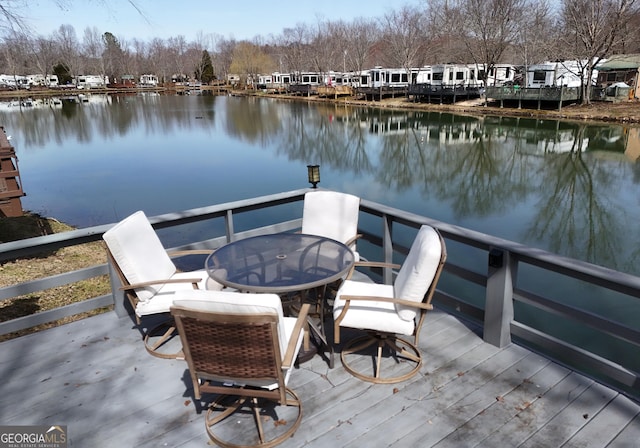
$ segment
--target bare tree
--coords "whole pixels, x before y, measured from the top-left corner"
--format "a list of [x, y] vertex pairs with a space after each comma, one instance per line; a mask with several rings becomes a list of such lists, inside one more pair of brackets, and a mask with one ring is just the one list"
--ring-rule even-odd
[[106, 74], [106, 70], [103, 55], [105, 51], [105, 46], [101, 32], [95, 27], [88, 27], [84, 30], [82, 48], [84, 56], [86, 59], [86, 67], [91, 73], [104, 76]]
[[351, 23], [347, 25], [346, 34], [347, 35], [344, 43], [344, 51], [343, 55], [345, 62], [346, 69], [361, 72], [370, 64], [373, 45], [380, 39], [380, 28], [377, 21], [373, 19], [357, 18]]
[[424, 62], [424, 52], [428, 42], [426, 17], [424, 13], [416, 7], [405, 5], [401, 9], [389, 12], [382, 19], [382, 40], [385, 44], [384, 61], [387, 65], [394, 67], [403, 67], [409, 76], [411, 68], [423, 66]]
[[33, 46], [32, 48], [36, 72], [42, 75], [46, 78], [52, 71], [53, 67], [56, 62], [56, 47], [54, 41], [50, 38], [39, 36], [33, 39]]
[[557, 54], [557, 40], [553, 28], [555, 20], [550, 7], [549, 0], [529, 0], [525, 7], [527, 11], [526, 18], [526, 26], [520, 25], [517, 35], [518, 43], [513, 61], [522, 64], [525, 68], [531, 64], [539, 63], [545, 60], [553, 59], [555, 54]]
[[167, 49], [171, 63], [172, 75], [184, 76], [188, 76], [187, 70], [187, 66], [185, 58], [185, 54], [187, 50], [187, 43], [185, 38], [182, 34], [177, 36], [169, 38], [167, 41]]
[[488, 76], [496, 64], [500, 63], [507, 49], [515, 44], [520, 28], [525, 25], [522, 20], [526, 5], [525, 0], [461, 0], [462, 14], [464, 18], [463, 37], [465, 45], [472, 60], [481, 70], [482, 80], [487, 86]]
[[[16, 31], [27, 32], [31, 30], [27, 23], [26, 17], [21, 10], [34, 1], [30, 0], [4, 0], [0, 2], [0, 31], [9, 32], [14, 32]], [[55, 4], [62, 9], [71, 7], [75, 0], [54, 0]], [[138, 12], [142, 18], [146, 20], [146, 17], [136, 2], [132, 0], [125, 0], [129, 5]], [[111, 3], [104, 0], [89, 0], [107, 6]]]
[[230, 72], [230, 67], [232, 63], [232, 58], [237, 42], [233, 39], [226, 39], [217, 35], [214, 38], [215, 44], [214, 46], [215, 52], [212, 53], [212, 61], [214, 68], [214, 72], [221, 78], [225, 79]]
[[334, 63], [337, 59], [339, 54], [341, 60], [342, 52], [339, 53], [339, 45], [335, 43], [345, 39], [340, 36], [341, 33], [339, 23], [318, 19], [316, 24], [311, 30], [310, 43], [307, 53], [310, 59], [311, 69], [323, 75], [336, 67]]
[[167, 48], [163, 40], [159, 38], [154, 38], [148, 45], [148, 70], [152, 73], [156, 74], [159, 78], [160, 82], [169, 82], [171, 79], [172, 69], [169, 60], [169, 56]]
[[16, 31], [11, 34], [13, 35], [6, 37], [2, 46], [3, 66], [3, 71], [7, 74], [13, 75], [15, 84], [17, 87], [19, 84], [17, 77], [25, 74], [29, 67], [25, 65], [26, 61], [24, 55], [28, 54], [32, 45], [29, 41], [27, 35], [22, 32]]
[[563, 31], [559, 36], [567, 53], [568, 58], [574, 58], [581, 62], [582, 76], [582, 104], [589, 104], [591, 93], [593, 74], [595, 68], [602, 59], [608, 56], [611, 50], [621, 43], [631, 24], [630, 19], [638, 16], [638, 8], [635, 0], [563, 0], [560, 13], [560, 27]]
[[81, 60], [79, 52], [79, 44], [74, 27], [70, 25], [61, 25], [58, 30], [53, 34], [58, 47], [59, 62], [63, 63], [68, 69], [70, 75], [75, 76], [81, 73], [84, 69], [81, 64]]
[[425, 14], [428, 25], [430, 37], [430, 57], [428, 60], [435, 64], [456, 62], [463, 63], [469, 62], [468, 53], [463, 41], [460, 37], [460, 30], [464, 30], [464, 25], [465, 18], [461, 0], [430, 0], [425, 2], [426, 6]]
[[236, 45], [233, 55], [233, 61], [230, 68], [231, 73], [236, 73], [242, 76], [245, 83], [249, 79], [253, 80], [253, 85], [256, 85], [258, 73], [271, 73], [274, 68], [272, 59], [262, 50], [260, 46], [250, 42], [242, 41]]
[[288, 71], [297, 72], [308, 70], [306, 59], [306, 55], [309, 50], [311, 32], [308, 26], [300, 23], [293, 28], [285, 28], [282, 34], [276, 41], [281, 49], [283, 56], [284, 65]]

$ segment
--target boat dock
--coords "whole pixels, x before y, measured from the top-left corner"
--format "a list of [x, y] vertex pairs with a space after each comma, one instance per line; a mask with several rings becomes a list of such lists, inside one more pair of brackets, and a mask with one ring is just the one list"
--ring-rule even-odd
[[22, 216], [23, 213], [21, 201], [21, 197], [25, 196], [20, 179], [18, 164], [18, 159], [14, 147], [10, 144], [9, 139], [5, 133], [4, 128], [0, 128], [0, 217], [15, 217]]

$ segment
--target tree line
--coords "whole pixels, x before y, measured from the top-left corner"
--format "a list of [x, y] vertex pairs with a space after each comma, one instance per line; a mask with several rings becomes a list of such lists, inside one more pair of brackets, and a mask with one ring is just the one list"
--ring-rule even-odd
[[82, 74], [97, 74], [118, 80], [122, 75], [150, 73], [158, 76], [161, 82], [169, 82], [174, 75], [183, 75], [207, 82], [216, 79], [224, 80], [231, 73], [245, 77], [276, 72], [312, 71], [322, 73], [330, 71], [359, 71], [378, 66], [407, 69], [441, 63], [475, 63], [486, 68], [485, 74], [498, 62], [525, 66], [547, 60], [584, 60], [586, 80], [599, 60], [615, 54], [640, 52], [640, 11], [636, 0], [461, 0], [421, 0], [413, 5], [409, 4], [389, 10], [383, 17], [360, 17], [350, 21], [317, 19], [316, 23], [299, 23], [275, 35], [257, 36], [249, 40], [238, 40], [216, 34], [214, 30], [198, 32], [194, 40], [188, 41], [181, 35], [165, 39], [155, 38], [148, 40], [119, 38], [110, 32], [87, 26], [79, 37], [73, 26], [63, 24], [49, 36], [39, 35], [25, 28], [4, 2], [0, 2], [0, 25], [4, 33], [0, 46], [0, 72], [7, 74], [58, 74], [63, 79]]

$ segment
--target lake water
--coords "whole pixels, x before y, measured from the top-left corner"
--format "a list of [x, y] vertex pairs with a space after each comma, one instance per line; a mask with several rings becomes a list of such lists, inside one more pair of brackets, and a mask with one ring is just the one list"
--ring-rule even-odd
[[306, 178], [306, 164], [321, 165], [321, 187], [349, 192], [371, 200], [550, 251], [638, 275], [640, 250], [640, 189], [640, 141], [638, 129], [614, 125], [589, 125], [547, 120], [457, 116], [446, 113], [395, 111], [268, 99], [218, 96], [170, 96], [152, 95], [116, 96], [90, 95], [87, 102], [64, 101], [61, 107], [44, 106], [23, 108], [2, 104], [0, 120], [16, 149], [24, 191], [23, 208], [81, 227], [114, 222], [141, 208], [150, 216], [308, 186]]
[[[581, 260], [640, 275], [640, 193], [640, 130], [612, 124], [585, 124], [536, 119], [462, 116], [435, 112], [385, 110], [250, 97], [133, 95], [129, 96], [90, 96], [86, 102], [64, 101], [61, 106], [19, 107], [0, 103], [0, 120], [16, 149], [24, 191], [23, 208], [81, 227], [115, 222], [142, 208], [149, 216], [307, 187], [307, 164], [321, 165], [321, 187], [352, 193], [360, 197]], [[635, 328], [640, 324], [638, 301], [585, 285], [543, 278], [531, 269], [522, 274], [525, 289], [537, 287], [555, 299], [601, 314]], [[602, 354], [614, 360], [629, 359], [634, 347], [568, 324], [564, 319], [516, 305], [517, 318]], [[483, 297], [482, 292], [443, 277], [440, 284], [472, 302]], [[459, 264], [487, 263], [451, 245], [448, 258]], [[640, 371], [640, 358], [632, 364]]]

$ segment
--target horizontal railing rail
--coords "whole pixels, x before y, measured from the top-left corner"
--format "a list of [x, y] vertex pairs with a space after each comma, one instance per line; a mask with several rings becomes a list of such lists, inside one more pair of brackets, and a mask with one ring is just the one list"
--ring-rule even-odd
[[[417, 229], [424, 224], [437, 228], [446, 241], [485, 255], [484, 260], [467, 267], [453, 256], [449, 257], [445, 266], [445, 276], [483, 288], [484, 295], [478, 304], [462, 298], [441, 286], [436, 293], [435, 301], [459, 316], [483, 323], [485, 341], [502, 347], [514, 341], [542, 351], [551, 357], [570, 366], [575, 363], [603, 382], [640, 397], [640, 377], [636, 369], [624, 360], [612, 360], [515, 319], [514, 304], [520, 303], [579, 324], [638, 348], [640, 344], [640, 333], [638, 329], [596, 313], [527, 290], [519, 285], [518, 271], [527, 265], [568, 279], [583, 282], [636, 299], [640, 298], [640, 278], [617, 271], [561, 256], [489, 235], [367, 200], [361, 200], [361, 222], [380, 224], [375, 229], [360, 227], [363, 242], [381, 251], [383, 262], [408, 254], [407, 243], [401, 244], [401, 233], [405, 227]], [[151, 224], [157, 229], [174, 228], [181, 225], [215, 219], [224, 219], [224, 234], [204, 241], [195, 241], [174, 249], [214, 249], [227, 242], [260, 234], [298, 230], [302, 224], [299, 218], [241, 231], [234, 230], [237, 215], [291, 203], [301, 203], [308, 188], [282, 193], [150, 217]], [[103, 234], [113, 223], [59, 234], [0, 244], [0, 263], [83, 243], [101, 240]], [[112, 276], [113, 294], [90, 298], [82, 302], [0, 323], [0, 335], [6, 334], [87, 311], [113, 305], [120, 316], [126, 313], [123, 296]], [[0, 288], [0, 302], [21, 295], [28, 294], [110, 273], [110, 268], [107, 264]], [[387, 282], [392, 282], [394, 273], [390, 269], [374, 273]]]

